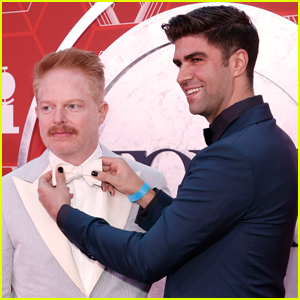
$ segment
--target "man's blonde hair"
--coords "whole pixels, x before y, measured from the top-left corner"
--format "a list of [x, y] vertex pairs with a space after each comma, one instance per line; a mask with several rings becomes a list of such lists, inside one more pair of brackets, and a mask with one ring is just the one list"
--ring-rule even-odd
[[92, 51], [87, 51], [74, 48], [67, 49], [45, 55], [35, 66], [34, 70], [33, 89], [34, 95], [38, 101], [38, 91], [40, 83], [44, 76], [51, 70], [58, 69], [79, 70], [85, 75], [89, 82], [89, 86], [90, 92], [92, 96], [97, 103], [103, 101], [104, 97], [105, 78], [104, 77], [104, 66], [101, 62], [100, 58]]

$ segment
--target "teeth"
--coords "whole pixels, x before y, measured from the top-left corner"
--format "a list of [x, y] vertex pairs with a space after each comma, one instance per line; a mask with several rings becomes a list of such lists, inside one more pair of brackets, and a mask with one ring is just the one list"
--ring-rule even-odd
[[192, 93], [197, 92], [201, 90], [201, 87], [197, 88], [195, 88], [187, 91], [187, 93], [188, 95]]

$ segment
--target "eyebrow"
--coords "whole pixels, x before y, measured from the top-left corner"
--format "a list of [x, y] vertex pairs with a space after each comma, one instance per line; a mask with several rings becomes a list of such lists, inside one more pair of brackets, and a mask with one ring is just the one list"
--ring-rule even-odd
[[[72, 99], [69, 99], [65, 101], [65, 104], [80, 103], [84, 103], [84, 100], [76, 98]], [[44, 100], [40, 100], [37, 102], [41, 105], [48, 105], [52, 104], [53, 101], [51, 100], [46, 99]]]
[[[204, 58], [207, 58], [208, 56], [207, 54], [201, 51], [198, 51], [194, 52], [185, 56], [184, 55], [184, 60], [186, 61], [195, 57], [196, 56], [200, 56]], [[181, 61], [177, 59], [173, 59], [173, 63], [176, 65], [180, 64], [181, 62]]]

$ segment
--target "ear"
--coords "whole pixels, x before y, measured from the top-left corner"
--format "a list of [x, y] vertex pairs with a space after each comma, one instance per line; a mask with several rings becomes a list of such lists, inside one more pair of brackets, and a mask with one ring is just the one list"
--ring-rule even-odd
[[107, 102], [103, 101], [99, 104], [99, 120], [98, 125], [100, 126], [104, 121], [106, 117], [107, 111], [108, 113], [108, 107], [109, 109]]
[[242, 75], [245, 73], [248, 63], [248, 53], [243, 49], [239, 49], [230, 57], [232, 65], [233, 77], [237, 77]]

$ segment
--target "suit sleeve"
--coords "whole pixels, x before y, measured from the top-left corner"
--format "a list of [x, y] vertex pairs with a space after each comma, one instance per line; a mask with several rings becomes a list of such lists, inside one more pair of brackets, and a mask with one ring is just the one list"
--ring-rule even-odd
[[3, 216], [2, 217], [2, 297], [5, 298], [11, 298], [13, 297], [11, 291], [12, 278], [13, 266], [13, 247], [7, 231]]
[[[157, 176], [156, 183], [151, 182], [151, 186], [156, 193], [155, 197], [152, 200], [144, 210], [141, 206], [139, 209], [135, 222], [137, 224], [143, 229], [147, 231], [155, 224], [157, 220], [161, 217], [163, 209], [169, 205], [173, 202], [173, 198], [168, 195], [172, 194], [167, 186], [167, 182], [164, 175], [161, 171], [156, 171], [159, 176]], [[148, 178], [142, 178], [149, 184]]]
[[135, 222], [143, 229], [148, 232], [150, 229], [157, 221], [161, 216], [164, 209], [168, 206], [173, 202], [173, 198], [168, 195], [161, 190], [154, 189], [156, 193], [155, 197], [151, 200], [151, 201], [144, 209], [140, 206], [137, 217]]
[[253, 200], [254, 192], [254, 184], [252, 170], [249, 162], [243, 154], [230, 145], [219, 145], [202, 150], [192, 161], [190, 167], [179, 189], [178, 195], [170, 205], [163, 210], [162, 215], [147, 233], [128, 232], [111, 227], [105, 220], [89, 216], [68, 206], [64, 217], [58, 216], [58, 225], [65, 234], [78, 248], [92, 256], [104, 265], [122, 274], [137, 280], [148, 283], [154, 282], [179, 268], [191, 259], [220, 239], [234, 227], [246, 213]]

